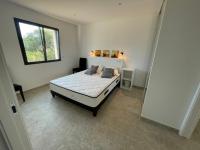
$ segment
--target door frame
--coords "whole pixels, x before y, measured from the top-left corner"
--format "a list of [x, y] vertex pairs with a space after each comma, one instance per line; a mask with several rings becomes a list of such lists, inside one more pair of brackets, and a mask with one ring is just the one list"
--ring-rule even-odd
[[[15, 90], [14, 92], [13, 84], [9, 75], [7, 67], [6, 62], [1, 45], [1, 42], [0, 45], [0, 94], [0, 122], [1, 126], [0, 129], [2, 133], [7, 145], [9, 148], [9, 150], [32, 150], [32, 148], [29, 137], [28, 138], [27, 132], [25, 127], [20, 109], [16, 95]], [[16, 107], [16, 111], [17, 112], [13, 111], [12, 107], [13, 105], [15, 109]]]
[[199, 83], [198, 87], [194, 95], [187, 112], [182, 123], [179, 131], [179, 135], [182, 136], [183, 136], [189, 139], [192, 135], [192, 134], [194, 131], [200, 119], [200, 83]]

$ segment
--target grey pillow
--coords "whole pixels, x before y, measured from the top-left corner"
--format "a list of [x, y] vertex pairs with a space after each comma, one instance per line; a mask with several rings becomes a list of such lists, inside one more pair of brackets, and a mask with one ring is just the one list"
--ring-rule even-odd
[[85, 71], [85, 74], [91, 75], [96, 73], [98, 68], [98, 66], [96, 66], [92, 65], [90, 68]]
[[114, 69], [112, 68], [104, 68], [103, 71], [102, 76], [100, 77], [105, 78], [112, 78], [114, 75]]

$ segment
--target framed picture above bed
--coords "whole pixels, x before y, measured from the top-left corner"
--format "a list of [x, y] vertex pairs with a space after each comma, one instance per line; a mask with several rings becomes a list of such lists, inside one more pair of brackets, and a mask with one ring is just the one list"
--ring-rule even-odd
[[124, 52], [120, 50], [91, 50], [89, 54], [91, 57], [100, 57], [115, 58], [122, 59], [123, 58]]
[[103, 55], [101, 56], [106, 57], [110, 57], [110, 50], [103, 50], [103, 54], [102, 52]]
[[112, 50], [111, 54], [111, 58], [118, 58], [119, 56], [119, 50]]
[[95, 56], [97, 57], [101, 57], [101, 50], [95, 50], [94, 53]]

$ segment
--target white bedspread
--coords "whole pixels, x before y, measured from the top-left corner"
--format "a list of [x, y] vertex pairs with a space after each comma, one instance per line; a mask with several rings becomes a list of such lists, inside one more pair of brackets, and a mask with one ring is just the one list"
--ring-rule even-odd
[[113, 78], [100, 78], [102, 77], [98, 74], [90, 75], [84, 74], [85, 71], [83, 71], [78, 73], [77, 73], [66, 76], [50, 81], [50, 83], [66, 89], [71, 90], [78, 93], [86, 95], [92, 97], [96, 97], [100, 95], [105, 88], [111, 84], [118, 76], [114, 76]]

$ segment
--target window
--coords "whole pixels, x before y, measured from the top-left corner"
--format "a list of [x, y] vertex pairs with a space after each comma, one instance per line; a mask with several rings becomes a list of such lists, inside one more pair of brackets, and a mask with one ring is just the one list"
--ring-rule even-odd
[[59, 45], [59, 30], [56, 28], [50, 27], [36, 23], [31, 22], [16, 18], [14, 18], [17, 34], [19, 41], [19, 42], [21, 49], [24, 62], [25, 65], [41, 63], [57, 61], [61, 61], [61, 57]]

